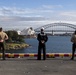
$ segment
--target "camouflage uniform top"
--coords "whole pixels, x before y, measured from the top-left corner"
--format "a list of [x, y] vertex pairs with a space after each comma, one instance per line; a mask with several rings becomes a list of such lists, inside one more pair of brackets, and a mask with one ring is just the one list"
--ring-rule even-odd
[[3, 41], [8, 39], [8, 36], [5, 32], [1, 31], [0, 34], [0, 41]]
[[71, 42], [76, 43], [76, 34], [73, 34], [71, 38]]

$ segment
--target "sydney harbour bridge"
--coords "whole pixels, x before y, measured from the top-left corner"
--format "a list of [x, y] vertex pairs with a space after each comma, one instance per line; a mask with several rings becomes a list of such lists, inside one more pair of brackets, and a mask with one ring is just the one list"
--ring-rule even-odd
[[50, 23], [52, 24], [48, 24], [35, 29], [36, 32], [40, 32], [40, 30], [43, 26], [44, 27], [44, 31], [47, 33], [49, 33], [53, 35], [54, 34], [61, 34], [65, 33], [69, 34], [73, 33], [76, 29], [76, 25], [67, 23]]

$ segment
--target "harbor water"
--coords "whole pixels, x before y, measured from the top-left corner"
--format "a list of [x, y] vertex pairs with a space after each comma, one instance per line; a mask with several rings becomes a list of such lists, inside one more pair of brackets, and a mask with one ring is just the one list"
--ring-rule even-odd
[[[72, 42], [70, 41], [71, 37], [72, 36], [48, 36], [48, 40], [46, 44], [46, 52], [49, 53], [71, 53], [72, 51]], [[29, 38], [25, 39], [25, 42], [30, 45], [30, 47], [22, 49], [16, 50], [10, 50], [5, 52], [8, 53], [37, 53], [38, 51], [38, 42], [37, 38]]]

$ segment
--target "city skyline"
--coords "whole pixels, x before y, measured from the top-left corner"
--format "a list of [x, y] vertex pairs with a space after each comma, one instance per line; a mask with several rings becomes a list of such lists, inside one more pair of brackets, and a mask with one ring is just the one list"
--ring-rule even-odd
[[76, 0], [0, 0], [0, 27], [3, 27], [5, 29], [22, 29], [30, 27], [36, 28], [40, 26], [56, 22], [56, 23], [58, 22], [62, 22], [74, 24], [76, 25], [76, 7], [75, 9], [76, 5]]

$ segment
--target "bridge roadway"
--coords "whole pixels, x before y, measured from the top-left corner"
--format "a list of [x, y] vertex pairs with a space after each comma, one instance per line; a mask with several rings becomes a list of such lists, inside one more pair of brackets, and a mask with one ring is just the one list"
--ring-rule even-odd
[[[45, 32], [69, 32], [73, 33], [75, 30], [45, 30]], [[34, 31], [39, 32], [41, 31], [36, 31], [36, 30]]]
[[0, 75], [75, 75], [76, 73], [76, 56], [74, 60], [70, 60], [71, 57], [57, 57], [53, 58], [52, 56], [52, 58], [48, 58], [45, 60], [37, 60], [37, 57], [35, 57], [31, 55], [32, 56], [28, 57], [30, 56], [26, 57], [21, 58], [23, 57], [19, 58], [21, 57], [15, 58], [11, 58], [13, 56], [9, 54], [9, 56], [12, 56], [9, 58], [5, 58], [7, 59], [5, 60], [0, 59]]

